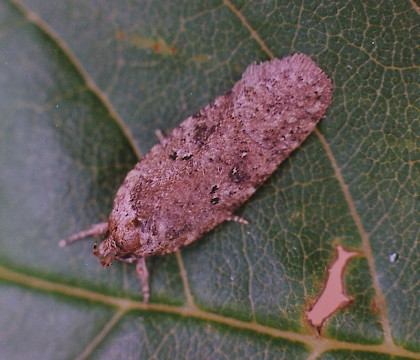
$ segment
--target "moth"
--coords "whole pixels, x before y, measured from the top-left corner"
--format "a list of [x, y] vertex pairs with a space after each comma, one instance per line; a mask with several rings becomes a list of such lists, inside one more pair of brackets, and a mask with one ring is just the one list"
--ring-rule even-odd
[[136, 271], [141, 281], [144, 302], [148, 304], [149, 296], [148, 273], [145, 261], [147, 257], [171, 253], [191, 243], [226, 220], [235, 220], [234, 213], [263, 183], [303, 140], [311, 133], [330, 105], [332, 94], [332, 83], [325, 73], [306, 55], [296, 54], [292, 56], [251, 65], [247, 68], [242, 77], [228, 93], [218, 97], [207, 106], [185, 120], [166, 137], [161, 140], [127, 175], [117, 192], [108, 222], [100, 223], [60, 241], [62, 247], [78, 239], [93, 235], [104, 235], [104, 240], [93, 250], [103, 266], [109, 266], [115, 260], [136, 264]]

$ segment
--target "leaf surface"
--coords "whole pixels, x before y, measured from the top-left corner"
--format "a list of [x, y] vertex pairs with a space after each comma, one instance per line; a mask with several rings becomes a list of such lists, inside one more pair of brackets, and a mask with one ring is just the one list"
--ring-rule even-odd
[[[371, 359], [420, 358], [419, 265], [419, 233], [415, 197], [419, 187], [419, 91], [418, 8], [411, 2], [325, 1], [302, 2], [196, 1], [95, 1], [1, 0], [0, 5], [0, 202], [0, 322], [0, 359], [129, 358], [202, 358]], [[104, 270], [92, 254], [92, 238], [61, 250], [57, 240], [108, 218], [115, 192], [130, 168], [156, 143], [155, 130], [169, 131], [186, 118], [232, 87], [249, 64], [298, 52], [309, 54], [334, 81], [333, 103], [316, 131], [279, 168], [264, 186], [237, 213], [249, 221], [249, 225], [226, 222], [177, 254], [148, 259], [151, 284], [151, 307], [142, 306], [140, 286], [132, 266], [118, 263]], [[361, 254], [347, 265], [343, 282], [354, 302], [325, 321], [320, 337], [306, 322], [305, 313], [321, 293], [336, 255], [336, 244]]]

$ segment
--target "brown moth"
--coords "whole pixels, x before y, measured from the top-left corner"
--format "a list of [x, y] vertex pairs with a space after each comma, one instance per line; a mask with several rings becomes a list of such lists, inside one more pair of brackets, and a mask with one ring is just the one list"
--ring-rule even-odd
[[144, 303], [149, 301], [148, 273], [144, 259], [150, 256], [171, 253], [193, 242], [225, 220], [235, 220], [234, 213], [276, 169], [279, 165], [313, 130], [326, 111], [331, 102], [332, 84], [324, 72], [306, 55], [296, 54], [281, 60], [277, 59], [249, 66], [231, 91], [217, 98], [207, 106], [185, 120], [145, 156], [127, 175], [117, 192], [108, 222], [95, 225], [60, 242], [61, 247], [86, 236], [104, 234], [105, 238], [93, 252], [106, 267], [116, 260], [137, 264], [136, 269], [142, 283]]

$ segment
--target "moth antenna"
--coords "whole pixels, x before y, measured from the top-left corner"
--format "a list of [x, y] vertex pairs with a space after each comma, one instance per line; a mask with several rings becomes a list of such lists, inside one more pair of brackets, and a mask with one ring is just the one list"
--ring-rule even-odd
[[94, 236], [105, 235], [108, 230], [108, 222], [102, 222], [104, 223], [95, 224], [93, 225], [89, 228], [82, 231], [76, 233], [65, 239], [60, 240], [58, 244], [59, 244], [60, 247], [65, 247], [70, 244], [80, 239], [86, 238], [86, 237], [90, 236]]

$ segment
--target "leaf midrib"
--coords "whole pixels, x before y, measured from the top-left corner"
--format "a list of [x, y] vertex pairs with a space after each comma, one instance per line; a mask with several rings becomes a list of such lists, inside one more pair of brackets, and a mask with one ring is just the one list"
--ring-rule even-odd
[[[119, 322], [115, 319], [120, 319], [129, 312], [134, 311], [152, 311], [196, 319], [206, 322], [211, 322], [220, 324], [239, 329], [251, 331], [276, 338], [280, 338], [303, 343], [310, 347], [313, 352], [319, 354], [329, 350], [346, 349], [350, 349], [354, 351], [367, 351], [379, 353], [384, 353], [395, 356], [404, 356], [410, 358], [417, 359], [416, 355], [402, 348], [396, 346], [392, 343], [385, 342], [381, 344], [368, 345], [352, 343], [337, 340], [318, 337], [312, 334], [304, 335], [290, 331], [286, 331], [263, 325], [253, 322], [247, 322], [201, 310], [199, 308], [188, 306], [174, 306], [163, 304], [155, 304], [144, 305], [142, 302], [130, 299], [107, 295], [94, 291], [62, 284], [21, 273], [17, 271], [8, 269], [0, 265], [0, 278], [11, 283], [42, 291], [95, 302], [110, 306], [119, 309], [109, 322], [114, 326], [105, 325], [106, 333], [103, 332], [93, 339], [90, 344], [98, 342], [94, 340], [99, 336], [103, 339], [110, 330]], [[87, 348], [95, 349], [88, 345]]]

